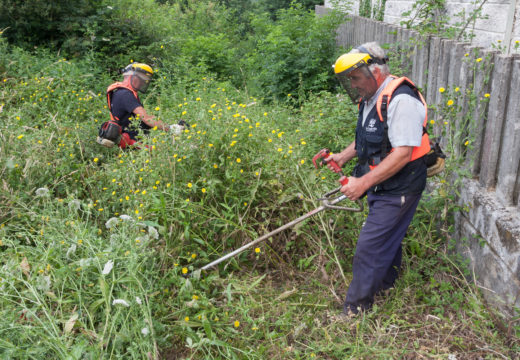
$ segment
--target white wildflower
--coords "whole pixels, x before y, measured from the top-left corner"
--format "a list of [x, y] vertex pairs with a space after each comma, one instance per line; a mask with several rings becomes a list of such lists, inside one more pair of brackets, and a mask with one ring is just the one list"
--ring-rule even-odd
[[148, 235], [144, 235], [146, 236], [140, 236], [136, 238], [135, 243], [137, 244], [141, 244], [146, 243], [149, 239]]
[[112, 303], [113, 306], [118, 305], [122, 305], [126, 307], [129, 307], [130, 306], [126, 300], [122, 299], [114, 299]]
[[153, 239], [157, 240], [159, 238], [159, 234], [158, 232], [154, 227], [150, 226], [148, 228], [148, 233], [151, 239]]
[[142, 299], [141, 301], [140, 297], [136, 297], [135, 300], [137, 304], [142, 305]]
[[119, 218], [124, 221], [133, 221], [133, 218], [131, 216], [123, 214], [124, 215], [120, 215]]
[[50, 291], [51, 285], [51, 281], [50, 276], [39, 276], [36, 282], [36, 288], [44, 292]]
[[141, 333], [145, 336], [147, 336], [149, 334], [149, 330], [146, 326], [145, 328], [141, 329]]
[[43, 197], [48, 195], [50, 190], [44, 187], [42, 188], [38, 188], [35, 192], [36, 196], [39, 197]]
[[81, 202], [79, 200], [75, 199], [74, 199], [70, 201], [68, 205], [71, 210], [79, 210], [81, 205]]
[[91, 258], [88, 258], [84, 259], [80, 259], [79, 262], [79, 266], [83, 268], [86, 267], [88, 267], [91, 263], [93, 259]]
[[66, 256], [67, 258], [71, 257], [69, 256], [75, 254], [77, 246], [75, 245], [77, 244], [72, 244], [67, 251]]
[[110, 229], [116, 226], [118, 222], [119, 221], [117, 217], [111, 217], [105, 224], [106, 228], [109, 229]]
[[112, 269], [113, 268], [114, 262], [112, 260], [108, 260], [110, 261], [107, 261], [102, 272], [103, 275], [108, 275]]

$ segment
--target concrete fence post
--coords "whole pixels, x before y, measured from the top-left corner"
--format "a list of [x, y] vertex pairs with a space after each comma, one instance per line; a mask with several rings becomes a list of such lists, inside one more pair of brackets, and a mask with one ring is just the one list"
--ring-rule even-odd
[[508, 93], [506, 90], [510, 87], [512, 58], [510, 56], [500, 55], [495, 58], [495, 65], [493, 71], [493, 77], [492, 81], [486, 130], [484, 135], [483, 148], [481, 160], [480, 185], [486, 188], [493, 188], [496, 184], [496, 173], [505, 112], [507, 107]]
[[433, 105], [435, 102], [436, 94], [438, 90], [436, 78], [440, 59], [441, 38], [437, 37], [432, 37], [430, 41], [429, 56], [428, 72], [427, 77], [427, 96], [426, 100], [428, 104]]
[[499, 199], [503, 205], [508, 206], [513, 205], [513, 196], [518, 173], [520, 169], [520, 101], [518, 101], [518, 94], [520, 94], [520, 60], [517, 60], [512, 63], [511, 72], [511, 80], [510, 87], [502, 89], [503, 91], [508, 90], [510, 94], [506, 112], [504, 118], [504, 130], [502, 134], [502, 143], [500, 149], [496, 192]]
[[[466, 43], [461, 43], [457, 42], [453, 44], [450, 53], [450, 57], [451, 57], [447, 82], [449, 87], [453, 92], [455, 98], [460, 96], [461, 82], [461, 69], [464, 56], [466, 49]], [[456, 156], [462, 156], [464, 152], [463, 150], [464, 146], [463, 144], [468, 135], [467, 121], [466, 120], [465, 115], [466, 114], [459, 110], [453, 122], [450, 126], [454, 125], [454, 134], [458, 134], [459, 140], [454, 149]], [[464, 102], [464, 97], [455, 102], [456, 105], [463, 106]], [[459, 92], [454, 92], [455, 88], [459, 88]]]
[[417, 63], [417, 78], [413, 79], [415, 80], [418, 87], [422, 89], [426, 97], [427, 89], [428, 69], [430, 60], [429, 49], [430, 51], [430, 44], [431, 36], [419, 36], [417, 41], [418, 41]]
[[[494, 51], [484, 50], [479, 47], [470, 47], [468, 66], [474, 74], [475, 77], [473, 85], [473, 95], [475, 98], [475, 106], [472, 113], [473, 129], [473, 143], [466, 155], [466, 161], [470, 163], [470, 169], [473, 176], [478, 177], [480, 173], [480, 169], [482, 149], [482, 145], [487, 124], [487, 119], [489, 100], [483, 96], [490, 91], [493, 73], [493, 64], [498, 53]], [[477, 58], [482, 60], [476, 63]]]
[[403, 28], [402, 33], [402, 42], [401, 46], [402, 52], [402, 63], [404, 75], [411, 78], [412, 72], [412, 64], [413, 66], [412, 53], [413, 48], [410, 43], [411, 35], [411, 30]]

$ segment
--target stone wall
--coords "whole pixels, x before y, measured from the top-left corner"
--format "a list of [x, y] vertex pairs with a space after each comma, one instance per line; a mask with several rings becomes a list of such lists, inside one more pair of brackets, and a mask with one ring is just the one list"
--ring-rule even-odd
[[[520, 17], [520, 1], [516, 0], [487, 0], [482, 7], [482, 14], [489, 19], [478, 19], [475, 24], [474, 30], [475, 38], [471, 40], [471, 43], [478, 46], [489, 47], [493, 44], [504, 46], [509, 32], [510, 43], [513, 48], [516, 40], [520, 40], [520, 21], [514, 21]], [[385, 8], [384, 21], [388, 23], [399, 25], [403, 19], [403, 12], [410, 10], [415, 1], [413, 0], [387, 0]], [[466, 14], [471, 13], [480, 4], [482, 0], [475, 4], [475, 0], [446, 0], [446, 8], [447, 14], [451, 19], [451, 23], [463, 20], [461, 16], [456, 15], [464, 10]], [[352, 6], [352, 15], [359, 15], [359, 0], [354, 0]], [[512, 20], [513, 27], [508, 31], [507, 26], [510, 14], [515, 16]], [[331, 0], [324, 0], [324, 7], [331, 7]], [[380, 0], [371, 0], [374, 5]], [[468, 29], [472, 29], [471, 25]]]
[[[347, 47], [370, 41], [386, 44], [394, 50], [394, 56], [401, 56], [411, 66], [404, 72], [421, 87], [430, 106], [446, 101], [438, 90], [441, 86], [449, 91], [458, 87], [461, 95], [453, 106], [460, 105], [460, 115], [449, 120], [448, 137], [455, 142], [454, 155], [463, 157], [470, 177], [462, 179], [459, 199], [461, 207], [467, 210], [457, 213], [455, 235], [458, 251], [469, 260], [475, 278], [487, 297], [509, 314], [514, 314], [514, 307], [520, 308], [520, 102], [517, 97], [520, 92], [520, 55], [505, 55], [493, 50], [476, 47], [470, 44], [436, 37], [422, 37], [417, 32], [390, 24], [352, 15], [338, 28], [337, 44]], [[470, 108], [474, 122], [472, 146], [467, 150], [463, 143], [466, 137], [458, 132], [468, 126], [461, 121]], [[470, 107], [466, 89], [475, 94], [477, 106]], [[316, 6], [317, 15], [330, 11], [322, 6]], [[433, 131], [439, 135], [439, 121], [437, 121]], [[436, 119], [435, 112], [429, 112], [430, 119]], [[490, 101], [480, 101], [487, 97]], [[459, 141], [454, 135], [459, 133]]]

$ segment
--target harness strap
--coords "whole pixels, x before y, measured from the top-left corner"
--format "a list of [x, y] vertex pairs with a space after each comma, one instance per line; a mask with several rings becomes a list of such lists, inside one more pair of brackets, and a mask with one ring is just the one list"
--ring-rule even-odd
[[423, 96], [412, 81], [405, 77], [398, 78], [392, 75], [391, 76], [393, 79], [383, 90], [378, 99], [377, 98], [376, 109], [381, 122], [383, 122], [384, 130], [384, 136], [381, 145], [381, 155], [380, 159], [381, 161], [388, 155], [388, 145], [389, 141], [388, 134], [387, 115], [389, 103], [396, 89], [403, 84], [410, 86], [414, 92], [418, 95], [419, 99], [423, 104], [425, 108], [425, 118], [423, 122], [423, 132], [420, 146], [414, 147], [410, 161], [413, 161], [427, 154], [430, 150], [429, 138], [426, 126], [427, 126], [427, 106]]
[[115, 83], [110, 85], [107, 89], [107, 98], [108, 108], [110, 115], [112, 121], [119, 122], [120, 120], [119, 118], [115, 116], [112, 112], [112, 105], [111, 105], [113, 93], [118, 89], [123, 88], [128, 90], [132, 92], [136, 99], [140, 102], [140, 100], [137, 91], [135, 90], [130, 86], [122, 82], [117, 82]]

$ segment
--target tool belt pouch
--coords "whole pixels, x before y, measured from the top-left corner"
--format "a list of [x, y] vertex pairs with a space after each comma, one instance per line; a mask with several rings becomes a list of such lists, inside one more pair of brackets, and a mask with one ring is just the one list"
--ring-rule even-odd
[[115, 144], [119, 143], [119, 141], [122, 131], [122, 129], [120, 125], [113, 121], [108, 121], [103, 123], [99, 129], [98, 138], [97, 142], [104, 146], [111, 147]]
[[430, 152], [425, 155], [425, 161], [427, 168], [427, 177], [431, 177], [442, 172], [445, 167], [445, 160], [446, 156], [443, 152], [438, 142], [431, 144], [431, 148]]

